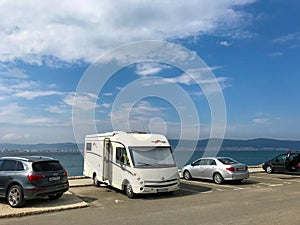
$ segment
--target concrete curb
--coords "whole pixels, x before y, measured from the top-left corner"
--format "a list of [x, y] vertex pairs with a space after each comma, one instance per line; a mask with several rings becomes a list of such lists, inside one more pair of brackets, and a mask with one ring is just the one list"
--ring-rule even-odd
[[33, 201], [28, 201], [26, 206], [22, 208], [11, 208], [5, 200], [0, 204], [0, 218], [22, 217], [23, 216], [40, 214], [44, 213], [61, 211], [65, 210], [72, 209], [82, 208], [90, 206], [90, 204], [86, 203], [70, 192], [66, 192], [61, 199], [55, 200], [38, 199]]
[[[88, 177], [84, 176], [73, 176], [68, 178], [69, 180], [70, 187], [77, 188], [75, 187], [93, 186], [92, 179]], [[262, 173], [266, 172], [262, 169], [262, 165], [257, 165], [255, 166], [248, 166], [249, 172], [251, 174], [258, 173]], [[178, 170], [178, 171], [181, 178], [182, 178], [181, 171], [181, 169]]]

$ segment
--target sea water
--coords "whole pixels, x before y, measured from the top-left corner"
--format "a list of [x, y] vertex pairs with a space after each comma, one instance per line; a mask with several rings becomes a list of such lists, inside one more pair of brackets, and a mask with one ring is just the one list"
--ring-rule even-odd
[[[51, 157], [60, 160], [60, 161], [64, 167], [68, 172], [69, 176], [79, 176], [83, 174], [83, 156], [81, 152], [51, 152], [39, 151], [41, 152], [27, 153], [15, 153], [13, 154], [1, 153], [0, 156], [14, 156], [35, 155], [39, 155]], [[218, 152], [217, 156], [221, 156], [230, 157], [242, 163], [249, 165], [259, 165], [268, 160], [271, 159], [277, 155], [282, 153], [286, 151], [257, 150], [223, 150]], [[183, 166], [192, 162], [203, 156], [204, 152], [199, 150], [195, 151], [189, 150], [185, 150], [183, 151], [174, 151], [174, 157], [177, 164], [179, 168], [182, 168]]]

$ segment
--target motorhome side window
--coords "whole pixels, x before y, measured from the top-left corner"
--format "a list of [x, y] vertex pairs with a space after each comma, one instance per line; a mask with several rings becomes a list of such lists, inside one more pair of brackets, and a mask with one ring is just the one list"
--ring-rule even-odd
[[91, 151], [92, 149], [92, 144], [90, 143], [86, 143], [86, 149], [87, 151]]
[[129, 159], [127, 155], [126, 149], [121, 147], [117, 147], [116, 150], [116, 162], [124, 164], [129, 165]]

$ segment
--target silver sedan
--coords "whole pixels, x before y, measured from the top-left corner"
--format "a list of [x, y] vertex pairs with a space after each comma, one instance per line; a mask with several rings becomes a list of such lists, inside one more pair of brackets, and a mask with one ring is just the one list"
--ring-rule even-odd
[[238, 162], [228, 157], [212, 157], [208, 158], [201, 158], [188, 165], [182, 168], [182, 172], [184, 179], [188, 180], [192, 178], [208, 179], [213, 181], [218, 184], [222, 184], [225, 180], [229, 180], [237, 182], [240, 182], [245, 179], [249, 178], [249, 173], [247, 165]]

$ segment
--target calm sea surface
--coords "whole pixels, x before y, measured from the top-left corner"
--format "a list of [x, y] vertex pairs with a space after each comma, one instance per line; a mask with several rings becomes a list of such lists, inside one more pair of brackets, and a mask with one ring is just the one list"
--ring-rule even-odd
[[[0, 153], [0, 156], [10, 156], [14, 155], [18, 156], [27, 155], [40, 155], [52, 157], [60, 160], [64, 167], [67, 169], [69, 176], [75, 176], [82, 175], [83, 171], [83, 155], [79, 152], [62, 152], [56, 153], [46, 152], [40, 151], [42, 152], [28, 153], [16, 153], [12, 154], [4, 153]], [[239, 151], [235, 150], [233, 151], [228, 150], [224, 151], [220, 151], [217, 156], [225, 156], [230, 157], [248, 165], [257, 165], [261, 164], [267, 160], [272, 158], [277, 155], [287, 151], [273, 151], [267, 150], [269, 151], [263, 150]], [[174, 152], [174, 156], [176, 161], [179, 168], [181, 168], [185, 165], [203, 156], [204, 151], [191, 151], [185, 150], [187, 151], [182, 151]]]

